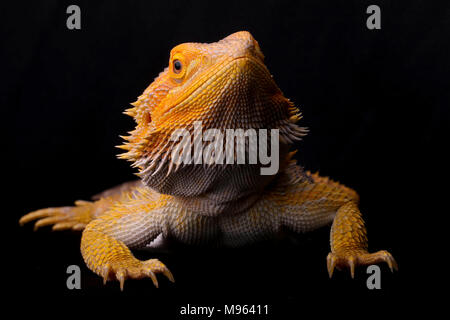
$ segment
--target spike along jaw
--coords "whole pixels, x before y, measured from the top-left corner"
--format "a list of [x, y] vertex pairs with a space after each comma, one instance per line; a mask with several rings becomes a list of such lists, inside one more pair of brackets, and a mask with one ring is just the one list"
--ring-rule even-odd
[[[202, 134], [209, 129], [218, 129], [225, 135], [225, 129], [279, 129], [279, 140], [283, 146], [300, 139], [306, 132], [294, 123], [301, 118], [298, 110], [282, 93], [273, 80], [263, 61], [264, 57], [257, 42], [248, 32], [242, 31], [233, 34], [218, 42], [209, 44], [199, 43], [185, 43], [172, 48], [170, 56], [169, 65], [144, 92], [126, 113], [136, 120], [137, 126], [125, 139], [126, 143], [120, 147], [128, 152], [118, 156], [133, 162], [133, 166], [139, 167], [139, 175], [145, 184], [161, 193], [184, 197], [203, 195], [210, 201], [230, 201], [260, 188], [270, 182], [273, 177], [260, 174], [260, 164], [221, 164], [214, 163], [206, 164], [204, 160], [195, 161], [195, 141], [206, 141]], [[173, 149], [180, 150], [180, 139], [170, 139], [177, 128], [189, 133], [189, 139], [183, 140], [191, 153], [191, 162], [172, 161]], [[280, 159], [287, 157], [287, 148], [280, 147]], [[219, 190], [228, 190], [226, 195]], [[197, 130], [200, 123], [201, 131]], [[244, 149], [248, 152], [248, 146]]]

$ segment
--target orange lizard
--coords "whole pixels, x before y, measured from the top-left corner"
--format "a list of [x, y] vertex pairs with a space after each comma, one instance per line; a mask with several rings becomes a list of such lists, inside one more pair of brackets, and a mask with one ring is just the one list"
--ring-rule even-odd
[[[296, 124], [301, 117], [297, 108], [283, 95], [263, 62], [264, 57], [257, 42], [248, 31], [233, 33], [217, 43], [184, 43], [173, 48], [170, 54], [169, 65], [124, 113], [135, 118], [137, 125], [120, 148], [127, 151], [118, 157], [131, 161], [133, 167], [138, 168], [140, 180], [127, 183], [101, 193], [92, 201], [76, 201], [75, 206], [41, 209], [20, 218], [20, 225], [37, 219], [34, 229], [49, 225], [55, 230], [73, 229], [82, 231], [81, 252], [88, 267], [106, 280], [119, 280], [121, 290], [126, 279], [150, 278], [157, 287], [156, 273], [162, 273], [174, 282], [173, 276], [167, 267], [157, 259], [143, 261], [136, 259], [130, 250], [156, 245], [169, 237], [185, 243], [215, 243], [231, 246], [241, 245], [274, 235], [283, 227], [298, 232], [306, 232], [332, 223], [330, 240], [331, 250], [326, 259], [330, 278], [335, 268], [349, 268], [353, 278], [355, 266], [386, 262], [392, 271], [398, 267], [391, 254], [384, 250], [373, 253], [368, 252], [366, 230], [358, 205], [359, 197], [355, 191], [327, 178], [304, 171], [292, 158], [294, 152], [288, 151], [292, 144], [306, 134], [306, 130]], [[276, 174], [262, 175], [260, 171], [264, 164], [194, 163], [174, 164], [174, 154], [177, 144], [171, 137], [177, 129], [184, 129], [195, 137], [186, 144], [190, 152], [198, 138], [195, 133], [195, 124], [200, 121], [204, 129], [224, 130], [229, 129], [278, 129], [279, 170]], [[248, 154], [251, 147], [246, 143], [244, 150]]]

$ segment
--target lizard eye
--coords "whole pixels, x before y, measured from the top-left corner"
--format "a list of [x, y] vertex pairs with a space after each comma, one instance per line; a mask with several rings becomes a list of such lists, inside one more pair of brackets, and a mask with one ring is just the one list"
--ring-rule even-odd
[[174, 60], [173, 65], [173, 69], [174, 73], [178, 74], [179, 73], [180, 73], [182, 69], [182, 65], [181, 61], [177, 59], [178, 60]]

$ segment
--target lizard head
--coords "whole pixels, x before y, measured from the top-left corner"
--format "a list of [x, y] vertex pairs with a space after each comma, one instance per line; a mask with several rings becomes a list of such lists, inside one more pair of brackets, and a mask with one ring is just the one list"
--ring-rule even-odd
[[[169, 65], [144, 92], [125, 113], [135, 118], [137, 125], [128, 137], [122, 137], [128, 142], [118, 147], [127, 151], [118, 157], [132, 161], [134, 166], [139, 168], [140, 174], [146, 184], [162, 193], [179, 194], [173, 190], [175, 181], [180, 181], [180, 175], [171, 180], [177, 170], [172, 170], [171, 153], [177, 142], [169, 139], [176, 129], [185, 129], [192, 133], [196, 121], [201, 121], [203, 131], [212, 128], [221, 130], [230, 129], [280, 129], [280, 142], [287, 144], [299, 139], [306, 132], [295, 124], [300, 117], [299, 111], [282, 93], [275, 83], [270, 73], [264, 64], [264, 57], [257, 42], [249, 32], [242, 31], [233, 34], [215, 43], [183, 43], [173, 48], [170, 54]], [[199, 194], [208, 188], [209, 184], [195, 190], [186, 191], [186, 187], [181, 187], [183, 195]], [[187, 174], [192, 177], [193, 173]]]

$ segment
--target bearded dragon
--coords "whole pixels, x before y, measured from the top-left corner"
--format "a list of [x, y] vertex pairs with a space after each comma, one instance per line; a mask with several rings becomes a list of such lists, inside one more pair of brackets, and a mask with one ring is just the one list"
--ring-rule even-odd
[[[303, 170], [295, 161], [289, 148], [306, 134], [306, 129], [296, 125], [301, 116], [299, 110], [281, 92], [264, 63], [264, 57], [259, 45], [249, 32], [240, 31], [214, 43], [183, 43], [173, 48], [170, 54], [169, 65], [124, 113], [134, 118], [137, 124], [120, 148], [126, 150], [118, 157], [131, 161], [133, 167], [137, 168], [140, 180], [123, 184], [100, 194], [91, 201], [76, 201], [74, 206], [42, 209], [25, 215], [19, 220], [21, 225], [37, 219], [35, 229], [52, 224], [53, 230], [82, 230], [81, 252], [87, 266], [106, 281], [118, 280], [122, 290], [126, 279], [150, 278], [158, 286], [156, 274], [161, 273], [175, 281], [169, 269], [157, 259], [137, 260], [130, 250], [156, 245], [170, 238], [189, 244], [212, 243], [228, 246], [239, 246], [275, 235], [283, 227], [299, 233], [307, 232], [332, 223], [330, 241], [331, 250], [326, 259], [330, 279], [335, 268], [348, 268], [354, 278], [355, 266], [386, 262], [392, 271], [397, 265], [392, 255], [384, 250], [369, 254], [365, 225], [358, 206], [359, 196], [355, 191], [329, 179]], [[184, 129], [191, 134], [195, 131], [194, 124], [200, 121], [205, 129], [278, 129], [279, 171], [272, 175], [261, 175], [260, 170], [263, 164], [193, 163], [174, 164], [173, 157], [177, 144], [171, 138], [176, 129]], [[189, 151], [200, 137], [195, 136], [186, 143]], [[249, 145], [245, 144], [245, 153], [249, 153]]]

